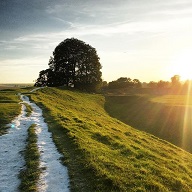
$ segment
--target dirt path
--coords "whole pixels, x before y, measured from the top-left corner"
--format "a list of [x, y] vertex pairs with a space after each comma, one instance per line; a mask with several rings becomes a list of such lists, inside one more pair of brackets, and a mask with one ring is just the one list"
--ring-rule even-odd
[[18, 174], [20, 170], [24, 167], [25, 162], [23, 156], [22, 157], [22, 152], [25, 148], [27, 135], [27, 129], [30, 125], [30, 124], [27, 117], [26, 116], [25, 107], [22, 103], [22, 109], [21, 113], [10, 125], [10, 129], [8, 130], [8, 134], [7, 134], [0, 136], [0, 191], [3, 192], [10, 192], [17, 191], [17, 188], [20, 182], [18, 178]]
[[36, 132], [38, 136], [38, 146], [41, 155], [40, 160], [40, 166], [44, 168], [44, 170], [41, 175], [38, 185], [39, 192], [50, 192], [54, 191], [61, 192], [69, 192], [69, 181], [67, 168], [60, 163], [59, 159], [61, 156], [58, 152], [52, 140], [51, 135], [46, 124], [42, 115], [42, 110], [35, 104], [29, 101], [28, 97], [21, 95], [21, 99], [32, 107], [33, 111], [30, 117], [26, 117], [25, 107], [22, 103], [22, 110], [20, 115], [10, 124], [10, 128], [7, 134], [0, 137], [0, 192], [16, 192], [20, 182], [18, 178], [19, 171], [23, 168], [25, 163], [21, 152], [25, 149], [27, 134], [27, 130], [31, 124], [36, 124]]

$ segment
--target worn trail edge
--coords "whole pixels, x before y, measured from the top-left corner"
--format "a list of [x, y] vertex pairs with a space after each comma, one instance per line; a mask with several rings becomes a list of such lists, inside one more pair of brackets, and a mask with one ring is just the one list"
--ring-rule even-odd
[[25, 107], [22, 103], [22, 110], [20, 115], [14, 119], [10, 125], [9, 133], [0, 137], [0, 192], [9, 192], [18, 191], [18, 187], [20, 182], [18, 176], [20, 170], [24, 168], [25, 162], [23, 157], [22, 152], [25, 148], [27, 136], [27, 130], [32, 124], [36, 124], [36, 131], [38, 138], [38, 147], [41, 155], [40, 158], [40, 168], [43, 168], [42, 174], [40, 175], [40, 179], [38, 183], [38, 192], [50, 192], [54, 191], [61, 192], [69, 192], [69, 180], [67, 168], [61, 164], [59, 160], [61, 156], [58, 152], [52, 140], [51, 134], [48, 130], [48, 126], [44, 121], [42, 114], [42, 110], [35, 104], [29, 101], [28, 97], [21, 95], [22, 101], [30, 105], [33, 109], [32, 113], [28, 118], [26, 115]]

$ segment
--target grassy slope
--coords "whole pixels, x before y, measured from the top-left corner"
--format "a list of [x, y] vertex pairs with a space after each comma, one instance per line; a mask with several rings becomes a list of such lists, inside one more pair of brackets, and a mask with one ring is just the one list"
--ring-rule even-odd
[[52, 88], [48, 88], [40, 90], [35, 94], [31, 94], [31, 98], [39, 105], [43, 108], [44, 114], [49, 125], [50, 131], [52, 131], [54, 139], [59, 149], [65, 157], [62, 161], [68, 165], [72, 191], [148, 191], [190, 191], [192, 188], [192, 155], [166, 142], [146, 133], [136, 130], [109, 116], [104, 110], [105, 100], [103, 96], [74, 92]]
[[6, 132], [6, 125], [12, 121], [10, 120], [13, 120], [15, 116], [19, 115], [21, 108], [19, 104], [17, 103], [20, 101], [18, 96], [16, 94], [18, 93], [14, 90], [10, 90], [6, 91], [1, 90], [3, 91], [0, 91], [0, 135]]
[[173, 95], [155, 96], [143, 95], [145, 96], [133, 95], [131, 96], [106, 96], [106, 102], [105, 107], [108, 112], [113, 116], [126, 123], [140, 130], [144, 130], [170, 142], [191, 152], [192, 152], [192, 145], [191, 141], [192, 133], [191, 125], [192, 107], [191, 108], [192, 100], [191, 96], [188, 100], [186, 95]]

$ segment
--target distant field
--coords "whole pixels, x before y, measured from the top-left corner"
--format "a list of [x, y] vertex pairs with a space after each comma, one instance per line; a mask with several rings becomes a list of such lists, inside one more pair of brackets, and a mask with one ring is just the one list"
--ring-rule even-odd
[[33, 84], [0, 84], [0, 90], [7, 89], [15, 89], [27, 87], [33, 86]]
[[15, 116], [19, 115], [21, 108], [20, 104], [19, 106], [19, 101], [20, 101], [16, 91], [12, 90], [14, 91], [0, 91], [0, 135], [6, 132], [6, 125], [12, 121], [10, 120], [13, 120]]
[[[64, 154], [63, 163], [67, 164], [69, 171], [71, 187], [71, 191], [81, 191], [85, 192], [96, 191], [114, 192], [118, 191], [143, 192], [172, 192], [181, 191], [190, 192], [192, 188], [192, 154], [188, 153], [173, 145], [152, 135], [137, 130], [109, 116], [109, 112], [115, 115], [122, 113], [126, 117], [130, 115], [126, 113], [133, 111], [131, 116], [134, 121], [141, 119], [140, 123], [151, 121], [155, 123], [156, 120], [162, 125], [162, 118], [153, 120], [153, 113], [159, 109], [161, 104], [149, 101], [149, 98], [136, 96], [128, 97], [110, 97], [105, 99], [102, 95], [92, 94], [88, 94], [74, 91], [64, 90], [57, 88], [46, 88], [30, 94], [32, 99], [42, 108], [46, 120], [49, 126], [49, 130], [53, 133], [53, 138], [60, 152]], [[149, 117], [149, 111], [153, 105], [155, 105], [151, 114]], [[108, 113], [105, 111], [104, 106], [108, 108]], [[145, 117], [140, 116], [146, 113]], [[132, 109], [127, 110], [128, 106]]]
[[[19, 84], [18, 87], [16, 87], [12, 85], [8, 84], [10, 85], [4, 85], [0, 87], [2, 88], [0, 91], [0, 135], [6, 133], [7, 126], [6, 125], [11, 122], [14, 118], [16, 116], [20, 114], [21, 107], [20, 103], [19, 105], [20, 100], [19, 96], [16, 94], [21, 93], [23, 93], [28, 92], [34, 88], [35, 87], [30, 87], [25, 84]], [[30, 114], [30, 110], [29, 106], [25, 106], [27, 107], [27, 110]]]
[[192, 115], [192, 96], [182, 95], [149, 95], [144, 95], [120, 96], [106, 96], [106, 102], [105, 107], [108, 112], [114, 117], [115, 117], [129, 125], [141, 130], [151, 133], [191, 152], [192, 152], [192, 144], [191, 140], [192, 136], [192, 123], [191, 119]]
[[161, 96], [153, 96], [151, 99], [152, 102], [163, 103], [163, 104], [178, 106], [192, 106], [192, 95], [163, 95]]

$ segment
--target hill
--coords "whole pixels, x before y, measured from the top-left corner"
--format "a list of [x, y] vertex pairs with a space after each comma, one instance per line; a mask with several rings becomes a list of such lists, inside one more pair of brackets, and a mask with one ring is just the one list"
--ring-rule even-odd
[[136, 95], [120, 96], [106, 96], [105, 108], [111, 116], [115, 117], [127, 124], [139, 129], [155, 135], [156, 136], [166, 140], [192, 153], [192, 144], [191, 140], [192, 134], [191, 124], [192, 108], [192, 96], [182, 95], [162, 95], [144, 94], [140, 95]]
[[105, 104], [105, 98], [101, 95], [93, 94], [89, 94], [67, 90], [62, 90], [62, 88], [46, 88], [30, 95], [31, 99], [35, 101], [43, 110], [44, 115], [51, 131], [54, 139], [60, 152], [64, 154], [63, 163], [68, 165], [71, 184], [71, 191], [138, 191], [170, 191], [191, 191], [192, 187], [192, 155], [173, 145], [152, 135], [137, 130], [109, 116], [104, 108]]

